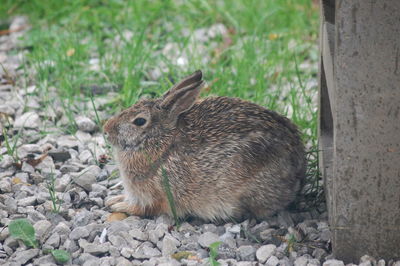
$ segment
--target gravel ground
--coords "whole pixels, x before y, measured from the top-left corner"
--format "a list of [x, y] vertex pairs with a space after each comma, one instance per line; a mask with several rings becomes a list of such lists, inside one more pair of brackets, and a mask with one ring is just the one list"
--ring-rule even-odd
[[[15, 164], [13, 156], [8, 155], [4, 143], [0, 148], [1, 161], [0, 168], [0, 265], [56, 265], [54, 258], [43, 251], [50, 249], [64, 249], [72, 256], [67, 265], [210, 265], [209, 245], [217, 241], [221, 241], [216, 258], [221, 265], [284, 265], [306, 266], [319, 265], [344, 265], [342, 261], [335, 260], [331, 254], [330, 240], [331, 236], [326, 219], [326, 213], [311, 212], [282, 212], [268, 220], [258, 223], [251, 219], [240, 223], [212, 224], [193, 219], [176, 227], [172, 219], [164, 215], [148, 219], [116, 213], [111, 214], [104, 205], [107, 198], [121, 193], [117, 170], [107, 154], [106, 143], [95, 122], [91, 103], [81, 103], [83, 110], [89, 110], [87, 115], [74, 117], [79, 130], [73, 135], [66, 135], [62, 129], [68, 126], [68, 119], [55, 96], [50, 108], [43, 108], [43, 97], [35, 86], [24, 87], [9, 83], [9, 76], [17, 78], [22, 74], [18, 68], [23, 60], [24, 50], [18, 46], [18, 37], [24, 32], [16, 32], [5, 36], [0, 36], [0, 62], [4, 67], [0, 72], [0, 131], [7, 130], [8, 138], [18, 139], [16, 153], [22, 164]], [[8, 224], [18, 218], [26, 218], [33, 224], [39, 244], [37, 249], [27, 248], [22, 241], [16, 240], [9, 235]], [[385, 265], [383, 261], [377, 261], [365, 255], [360, 260], [360, 265]], [[110, 116], [100, 108], [108, 101], [100, 98], [95, 101], [100, 117]], [[17, 28], [26, 23], [24, 17], [16, 17], [9, 28]], [[56, 213], [49, 191], [50, 186], [55, 192], [54, 197], [62, 202], [56, 204]], [[3, 144], [5, 137], [2, 132], [0, 136]]]

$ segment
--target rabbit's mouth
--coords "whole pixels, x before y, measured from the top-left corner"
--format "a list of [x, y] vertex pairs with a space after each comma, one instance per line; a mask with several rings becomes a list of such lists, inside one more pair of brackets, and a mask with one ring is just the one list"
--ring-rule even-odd
[[126, 151], [132, 151], [136, 152], [142, 149], [142, 141], [135, 141], [133, 144], [132, 142], [128, 143], [127, 141], [122, 139], [121, 141], [120, 139], [118, 145], [121, 150]]

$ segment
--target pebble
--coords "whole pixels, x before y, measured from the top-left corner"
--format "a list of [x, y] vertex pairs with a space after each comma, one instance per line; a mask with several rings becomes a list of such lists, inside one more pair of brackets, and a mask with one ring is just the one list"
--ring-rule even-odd
[[0, 168], [6, 169], [13, 165], [14, 161], [13, 157], [7, 154], [5, 154], [4, 156], [3, 154], [2, 160], [0, 162]]
[[164, 256], [168, 256], [176, 252], [177, 250], [177, 248], [180, 243], [178, 240], [171, 236], [172, 235], [166, 234], [162, 241], [162, 255]]
[[268, 258], [266, 262], [266, 265], [271, 266], [275, 266], [279, 264], [279, 260], [276, 256], [272, 256]]
[[257, 259], [260, 263], [264, 263], [275, 253], [276, 247], [274, 244], [270, 244], [262, 246], [256, 251], [256, 255]]
[[92, 187], [92, 184], [96, 182], [96, 177], [101, 171], [101, 169], [96, 165], [92, 165], [75, 174], [71, 174], [74, 182], [83, 188], [87, 191], [91, 191]]
[[253, 246], [249, 245], [243, 245], [238, 248], [238, 256], [241, 260], [246, 261], [253, 261], [255, 260], [256, 250]]
[[14, 128], [30, 128], [35, 129], [39, 128], [41, 124], [40, 121], [39, 115], [35, 112], [27, 112], [22, 115], [16, 118], [16, 119], [14, 123]]
[[36, 237], [42, 242], [45, 240], [49, 233], [52, 226], [52, 225], [49, 221], [45, 220], [38, 220], [33, 226], [35, 230]]
[[340, 260], [332, 259], [328, 259], [330, 260], [326, 260], [323, 264], [323, 266], [344, 266], [344, 262]]
[[294, 262], [294, 266], [307, 266], [308, 260], [308, 258], [304, 256], [299, 256], [301, 257], [296, 258]]
[[15, 253], [15, 257], [11, 258], [11, 261], [17, 265], [24, 265], [30, 260], [35, 257], [39, 254], [39, 249], [27, 249], [29, 250], [20, 251]]
[[206, 232], [199, 236], [198, 243], [204, 248], [209, 247], [211, 244], [216, 242], [219, 241], [219, 236], [217, 234], [210, 232]]
[[84, 132], [91, 133], [95, 131], [97, 129], [97, 125], [89, 118], [84, 116], [79, 116], [75, 118], [75, 121], [79, 129], [80, 130]]
[[74, 228], [69, 235], [69, 238], [73, 240], [77, 240], [83, 238], [85, 238], [89, 236], [89, 232], [86, 227], [80, 226], [75, 228]]
[[0, 180], [0, 191], [3, 193], [11, 193], [12, 191], [12, 189], [11, 180], [9, 179], [2, 178], [4, 179]]
[[17, 201], [17, 205], [23, 207], [36, 205], [37, 199], [37, 197], [35, 196], [29, 196], [31, 197], [26, 197]]
[[52, 157], [55, 162], [64, 162], [71, 158], [71, 155], [68, 150], [59, 148], [61, 149], [50, 149], [52, 150], [48, 151], [48, 155]]
[[94, 255], [101, 255], [107, 253], [109, 250], [109, 242], [101, 244], [97, 243], [90, 243], [84, 239], [79, 239], [79, 241], [78, 242], [80, 247], [83, 248], [84, 252], [87, 253]]

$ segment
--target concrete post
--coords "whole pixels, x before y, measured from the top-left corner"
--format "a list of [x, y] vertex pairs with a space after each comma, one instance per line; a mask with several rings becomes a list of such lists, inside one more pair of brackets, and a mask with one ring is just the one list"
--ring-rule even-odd
[[321, 24], [320, 103], [320, 154], [321, 168], [325, 181], [330, 224], [333, 237], [333, 249], [336, 257], [347, 262], [357, 262], [361, 256], [366, 254], [385, 259], [400, 258], [400, 0], [321, 0]]

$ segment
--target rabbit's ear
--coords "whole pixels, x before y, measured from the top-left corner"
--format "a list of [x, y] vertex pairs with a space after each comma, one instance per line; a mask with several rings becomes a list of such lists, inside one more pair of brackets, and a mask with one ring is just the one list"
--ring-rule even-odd
[[201, 81], [202, 77], [202, 73], [201, 70], [197, 70], [192, 74], [186, 77], [182, 80], [176, 84], [171, 88], [163, 95], [163, 99], [164, 99], [174, 92], [184, 88], [188, 86], [197, 82]]
[[203, 86], [204, 82], [200, 80], [180, 89], [170, 93], [168, 96], [163, 99], [160, 105], [161, 107], [169, 112], [169, 116], [173, 119], [177, 118], [178, 115], [182, 113], [191, 108], [200, 93], [201, 89]]

